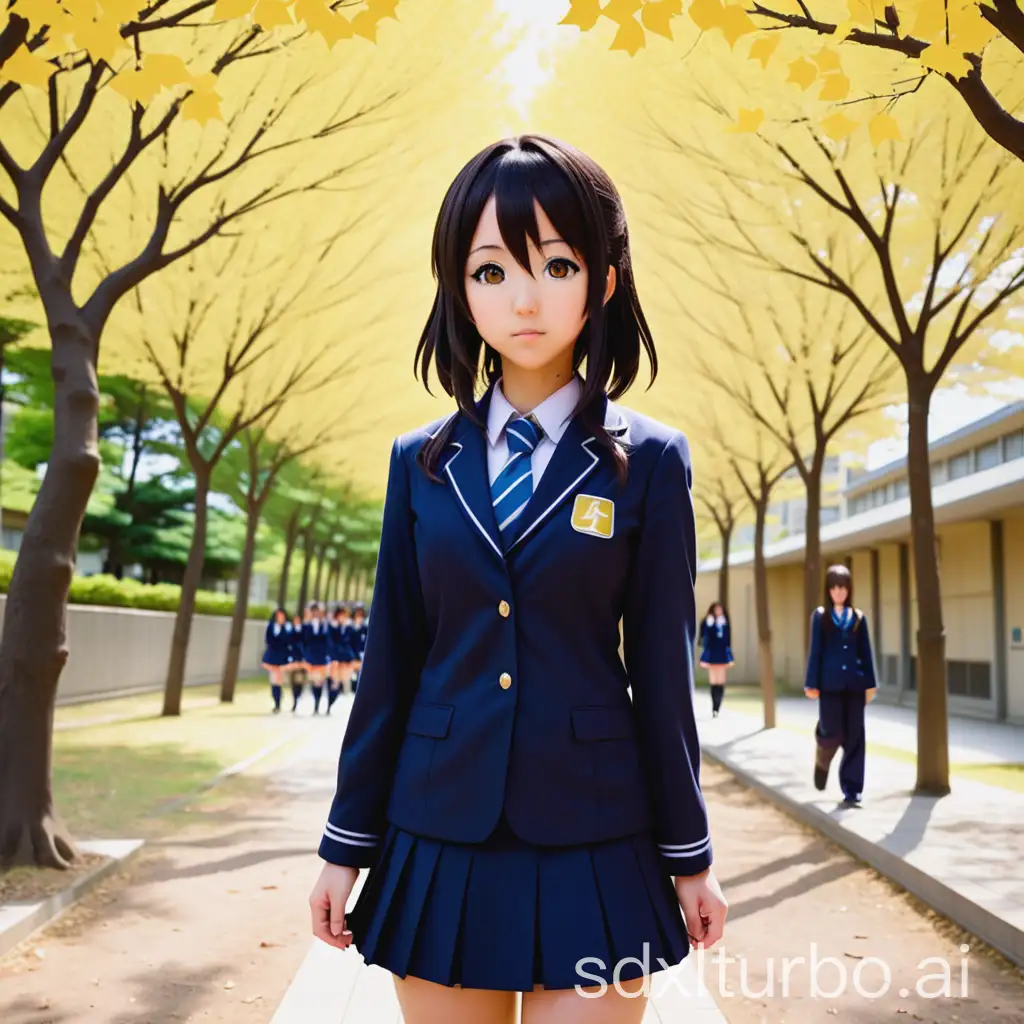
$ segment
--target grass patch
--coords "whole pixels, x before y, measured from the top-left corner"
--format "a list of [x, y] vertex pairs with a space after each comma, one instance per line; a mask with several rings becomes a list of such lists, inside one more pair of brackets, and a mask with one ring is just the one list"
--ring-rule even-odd
[[270, 699], [266, 683], [239, 684], [234, 704], [194, 708], [177, 718], [162, 718], [155, 714], [128, 721], [71, 729], [55, 733], [53, 775], [56, 807], [77, 838], [148, 837], [159, 835], [167, 823], [160, 820], [160, 811], [199, 790], [221, 771], [262, 749], [284, 735], [299, 735], [307, 721], [269, 715]]
[[[158, 690], [129, 696], [58, 706], [55, 710], [55, 724], [60, 728], [69, 728], [84, 724], [94, 724], [103, 719], [156, 717], [160, 715], [163, 704], [163, 690]], [[184, 688], [182, 696], [182, 708], [185, 713], [219, 698], [220, 683]]]

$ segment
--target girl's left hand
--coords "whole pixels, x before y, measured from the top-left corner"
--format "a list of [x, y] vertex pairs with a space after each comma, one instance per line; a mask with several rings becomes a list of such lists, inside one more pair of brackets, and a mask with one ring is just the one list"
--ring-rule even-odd
[[875, 697], [877, 693], [877, 688], [871, 688], [866, 691], [866, 703], [872, 702]]
[[715, 945], [723, 936], [728, 905], [713, 871], [710, 867], [706, 872], [695, 876], [678, 876], [674, 879], [677, 898], [682, 910], [691, 946], [694, 950], [700, 945], [709, 948]]

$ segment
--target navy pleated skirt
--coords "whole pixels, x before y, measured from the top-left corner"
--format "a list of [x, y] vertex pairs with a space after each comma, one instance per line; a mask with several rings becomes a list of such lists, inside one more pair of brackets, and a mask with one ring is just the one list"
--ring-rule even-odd
[[617, 977], [624, 981], [680, 963], [689, 951], [687, 934], [670, 877], [665, 873], [649, 833], [572, 847], [538, 847], [520, 840], [502, 819], [492, 836], [482, 844], [459, 844], [415, 836], [393, 826], [388, 828], [376, 866], [371, 870], [346, 923], [365, 962], [378, 965], [401, 977], [412, 976], [448, 986], [529, 992], [538, 984], [553, 990], [613, 982], [616, 962], [636, 958], [620, 967]]

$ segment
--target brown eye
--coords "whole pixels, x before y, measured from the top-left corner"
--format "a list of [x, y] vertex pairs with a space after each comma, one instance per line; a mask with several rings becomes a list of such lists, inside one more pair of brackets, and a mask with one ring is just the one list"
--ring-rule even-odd
[[550, 276], [554, 279], [563, 280], [570, 278], [581, 269], [569, 259], [559, 258], [549, 262], [547, 269]]
[[472, 274], [473, 279], [481, 283], [492, 285], [500, 284], [504, 279], [505, 275], [503, 269], [495, 264], [485, 264]]

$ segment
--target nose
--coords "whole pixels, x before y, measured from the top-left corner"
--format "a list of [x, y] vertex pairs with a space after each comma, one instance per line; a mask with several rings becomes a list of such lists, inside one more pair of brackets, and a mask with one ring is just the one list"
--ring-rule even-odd
[[538, 302], [537, 285], [533, 278], [524, 275], [525, 279], [521, 281], [516, 291], [514, 301], [514, 311], [517, 316], [532, 316], [538, 311]]

